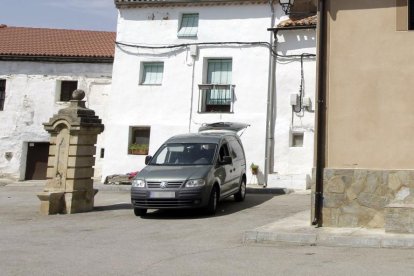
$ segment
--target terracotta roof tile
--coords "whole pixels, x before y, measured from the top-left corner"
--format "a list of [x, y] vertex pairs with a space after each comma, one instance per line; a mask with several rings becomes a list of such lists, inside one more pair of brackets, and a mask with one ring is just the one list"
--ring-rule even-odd
[[48, 57], [95, 58], [113, 58], [114, 54], [115, 42], [116, 33], [112, 32], [74, 30], [36, 28], [14, 27], [8, 27], [4, 25], [0, 25], [0, 56], [25, 56]]
[[291, 18], [288, 19], [280, 22], [277, 26], [279, 28], [283, 28], [301, 26], [316, 26], [317, 24], [317, 15], [315, 15], [308, 17], [299, 19]]

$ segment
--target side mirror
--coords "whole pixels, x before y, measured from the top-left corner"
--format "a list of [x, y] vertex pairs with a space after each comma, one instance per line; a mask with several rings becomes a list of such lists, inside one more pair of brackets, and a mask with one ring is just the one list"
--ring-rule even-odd
[[148, 165], [150, 162], [152, 158], [153, 157], [149, 155], [145, 157], [145, 165]]
[[220, 165], [227, 165], [232, 164], [232, 158], [229, 156], [224, 156], [222, 162], [221, 160]]

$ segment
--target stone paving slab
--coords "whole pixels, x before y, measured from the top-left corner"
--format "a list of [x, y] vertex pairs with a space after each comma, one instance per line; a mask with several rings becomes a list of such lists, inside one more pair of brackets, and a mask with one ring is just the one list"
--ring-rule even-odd
[[310, 211], [304, 211], [287, 218], [282, 219], [270, 224], [251, 230], [245, 232], [243, 238], [244, 243], [263, 243], [267, 244], [276, 243], [290, 243], [303, 245], [318, 246], [351, 247], [374, 248], [414, 248], [414, 234], [401, 234], [387, 233], [382, 229], [350, 228], [335, 228], [325, 227], [317, 228], [310, 225]]

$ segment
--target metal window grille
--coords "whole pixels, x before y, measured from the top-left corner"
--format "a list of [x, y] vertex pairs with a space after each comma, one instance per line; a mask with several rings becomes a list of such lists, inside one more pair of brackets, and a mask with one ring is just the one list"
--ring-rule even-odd
[[235, 85], [229, 85], [201, 84], [199, 87], [200, 94], [199, 97], [199, 112], [233, 112], [234, 96], [234, 91]]
[[195, 13], [196, 14], [183, 14], [182, 17], [180, 27], [178, 32], [178, 36], [186, 37], [190, 37], [197, 36], [198, 28], [199, 14]]
[[144, 63], [143, 66], [143, 72], [141, 84], [148, 85], [159, 85], [162, 83], [164, 66], [163, 62], [156, 62], [152, 63]]

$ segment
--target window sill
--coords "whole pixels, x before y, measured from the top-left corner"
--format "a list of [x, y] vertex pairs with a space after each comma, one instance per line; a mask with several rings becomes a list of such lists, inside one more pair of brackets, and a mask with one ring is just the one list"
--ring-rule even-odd
[[182, 39], [189, 38], [196, 39], [198, 38], [197, 34], [195, 35], [181, 35], [177, 34], [177, 38]]
[[229, 112], [221, 111], [198, 111], [198, 114], [212, 114], [210, 113], [217, 114], [234, 114], [234, 111], [227, 111]]
[[148, 84], [140, 83], [139, 86], [162, 86], [162, 84]]

